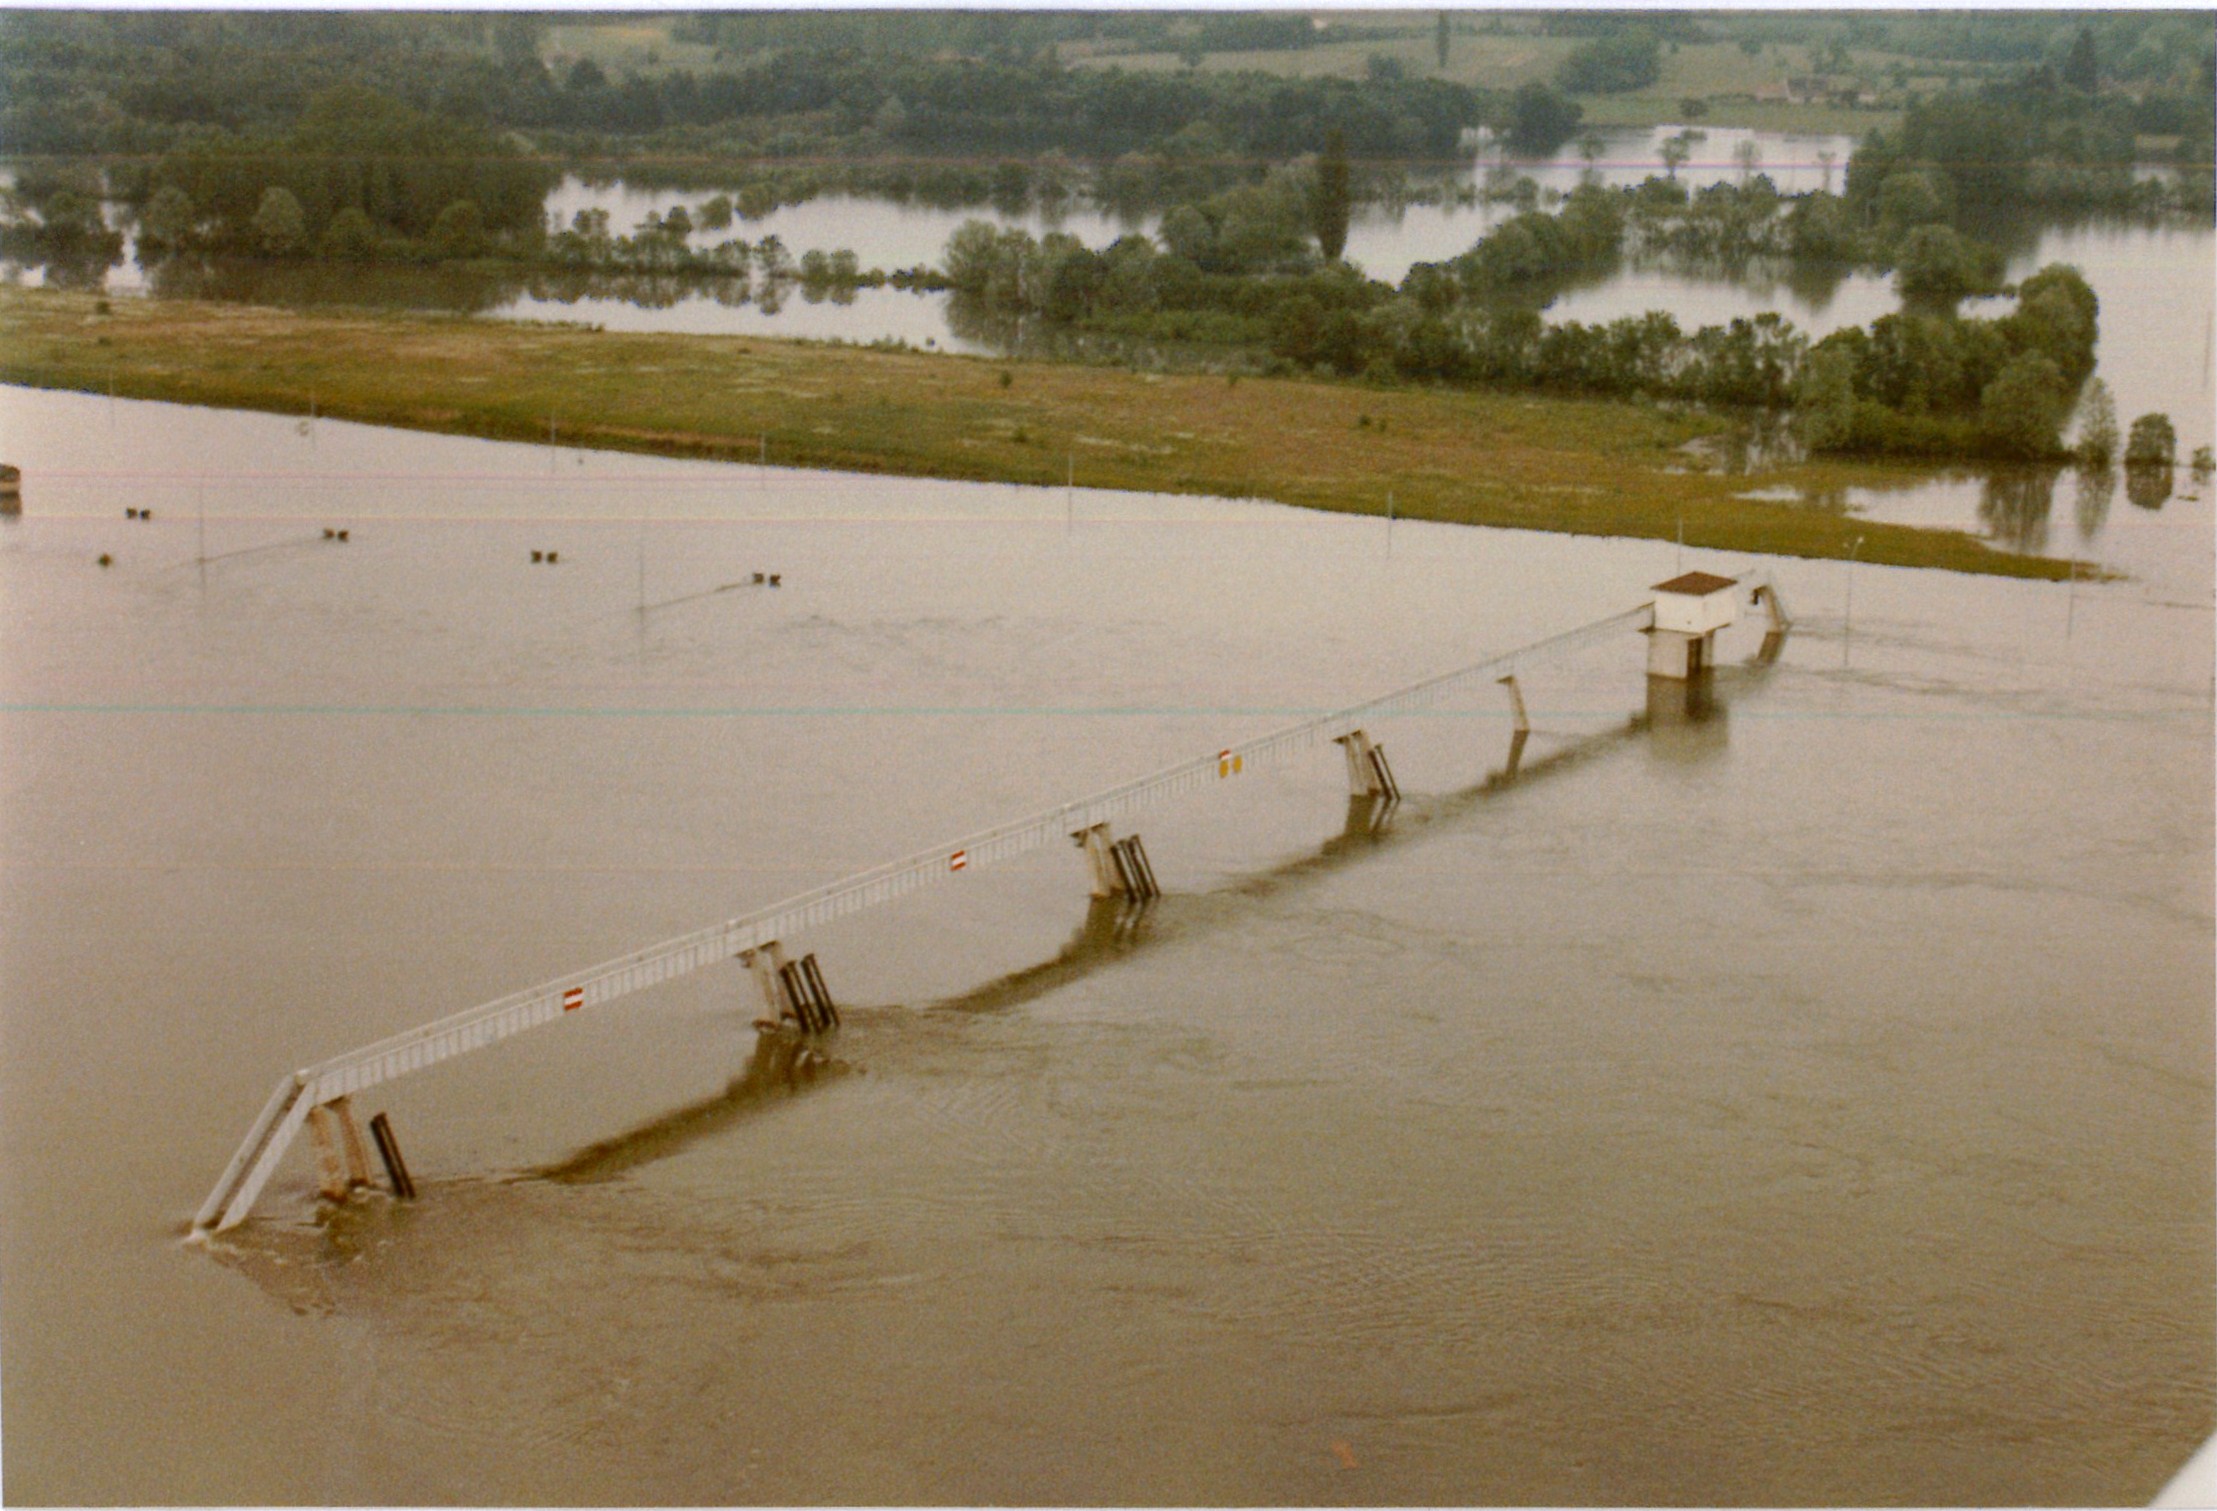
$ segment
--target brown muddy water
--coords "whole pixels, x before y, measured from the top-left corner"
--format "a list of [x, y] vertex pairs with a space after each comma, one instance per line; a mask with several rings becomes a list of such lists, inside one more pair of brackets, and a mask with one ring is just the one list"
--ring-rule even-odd
[[1137, 823], [1168, 895], [1136, 916], [1092, 908], [1074, 850], [984, 868], [807, 937], [847, 1015], [820, 1075], [757, 1048], [753, 988], [734, 963], [378, 1090], [424, 1192], [319, 1213], [298, 1151], [248, 1224], [203, 1247], [182, 1232], [276, 1077], [290, 1068], [873, 864], [1629, 606], [1681, 564], [1672, 546], [1347, 519], [1245, 503], [763, 472], [6, 390], [0, 449], [26, 472], [24, 517], [0, 521], [0, 1413], [11, 1502], [2096, 1503], [2146, 1501], [2210, 1430], [2217, 1369], [2213, 1214], [2211, 541], [2123, 581], [2036, 584], [1787, 560], [1771, 563], [1797, 628], [1767, 667], [1742, 628], [1704, 702], [1647, 686], [1636, 636], [1528, 680], [1535, 732], [1511, 776], [1507, 707], [1483, 697], [1379, 728], [1407, 799], [1384, 816], [1350, 804], [1335, 751], [1164, 806]]

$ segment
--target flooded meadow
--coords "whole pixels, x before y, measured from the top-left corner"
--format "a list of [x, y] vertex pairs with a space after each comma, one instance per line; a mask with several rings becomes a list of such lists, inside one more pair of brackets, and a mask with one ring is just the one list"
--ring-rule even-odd
[[[890, 344], [983, 355], [1072, 355], [1088, 343], [973, 310], [950, 294], [889, 287], [832, 288], [690, 277], [503, 270], [480, 265], [339, 267], [233, 259], [138, 261], [135, 255], [99, 275], [102, 288], [122, 296], [193, 297], [297, 307], [373, 307], [447, 311], [520, 322], [577, 322], [611, 329]], [[2058, 261], [2080, 268], [2101, 302], [2097, 373], [2112, 392], [2121, 426], [2152, 412], [2173, 420], [2182, 460], [2217, 438], [2217, 233], [2207, 224], [2097, 216], [2015, 220], [1979, 227], [2003, 252], [2010, 283]], [[2185, 529], [2206, 529], [2208, 484], [2189, 480], [2163, 498], [2128, 496], [2116, 479], [1979, 467], [1909, 470], [1880, 485], [1799, 489], [1777, 496], [1815, 510], [1967, 530], [2006, 550], [2138, 568], [2150, 528], [2139, 517], [2170, 506], [2192, 516]], [[1682, 127], [1599, 131], [1544, 158], [1517, 158], [1490, 146], [1475, 153], [1470, 168], [1411, 185], [1415, 197], [1358, 205], [1345, 255], [1370, 276], [1398, 283], [1416, 263], [1452, 260], [1521, 206], [1487, 193], [1520, 176], [1544, 193], [1564, 193], [1589, 180], [1626, 188], [1665, 171], [1664, 143]], [[1868, 270], [1747, 264], [1706, 267], [1675, 257], [1636, 257], [1573, 281], [1546, 304], [1546, 319], [1598, 324], [1662, 309], [1688, 329], [1776, 312], [1814, 340], [1901, 309], [1892, 276]], [[1059, 231], [1098, 249], [1127, 234], [1158, 235], [1162, 213], [1068, 198], [1049, 204], [954, 206], [830, 193], [690, 234], [702, 251], [727, 237], [775, 238], [789, 251], [854, 249], [862, 266], [896, 270], [940, 264], [955, 228], [975, 217], [1040, 236]], [[1854, 139], [1716, 127], [1705, 131], [1669, 173], [1692, 190], [1764, 174], [1786, 195], [1840, 187]], [[571, 172], [546, 197], [551, 227], [597, 211], [618, 234], [704, 200], [710, 191], [641, 186]], [[2009, 299], [1968, 300], [1968, 315], [2005, 313]], [[42, 270], [9, 268], [8, 277], [37, 282]]]

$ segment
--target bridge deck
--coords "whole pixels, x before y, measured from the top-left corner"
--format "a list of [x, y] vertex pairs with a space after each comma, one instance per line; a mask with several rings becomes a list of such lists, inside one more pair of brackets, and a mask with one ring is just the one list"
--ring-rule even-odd
[[974, 833], [827, 884], [775, 904], [520, 991], [290, 1073], [283, 1078], [194, 1220], [195, 1232], [222, 1231], [245, 1218], [312, 1108], [557, 1020], [571, 1010], [593, 1007], [985, 865], [1013, 857], [1215, 781], [1250, 764], [1280, 759], [1350, 734], [1370, 721], [1423, 708], [1478, 681], [1501, 679], [1558, 660], [1612, 637], [1653, 627], [1654, 605], [1649, 603], [1365, 702], [1198, 757], [1039, 814]]

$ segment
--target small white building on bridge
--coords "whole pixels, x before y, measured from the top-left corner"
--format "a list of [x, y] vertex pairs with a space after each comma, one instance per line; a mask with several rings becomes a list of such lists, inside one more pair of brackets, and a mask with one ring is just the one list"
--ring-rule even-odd
[[1653, 586], [1655, 619], [1650, 635], [1648, 674], [1686, 681], [1714, 664], [1714, 632], [1736, 621], [1736, 580], [1698, 571], [1688, 573]]

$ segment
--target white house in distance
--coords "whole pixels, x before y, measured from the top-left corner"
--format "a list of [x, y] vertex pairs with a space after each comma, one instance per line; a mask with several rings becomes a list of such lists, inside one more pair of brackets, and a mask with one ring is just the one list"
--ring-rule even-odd
[[1653, 586], [1655, 619], [1650, 635], [1648, 675], [1687, 681], [1714, 663], [1714, 632], [1736, 621], [1736, 581], [1697, 570]]

